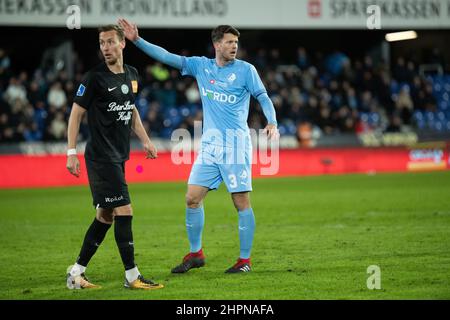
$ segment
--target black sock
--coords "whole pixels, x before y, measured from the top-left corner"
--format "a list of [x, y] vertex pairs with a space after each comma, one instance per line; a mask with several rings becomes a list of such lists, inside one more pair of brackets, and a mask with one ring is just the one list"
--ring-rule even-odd
[[92, 257], [95, 253], [105, 237], [107, 232], [111, 226], [110, 224], [106, 224], [99, 221], [95, 218], [86, 233], [80, 253], [78, 258], [77, 263], [83, 266], [87, 266]]
[[114, 216], [115, 223], [114, 224], [115, 237], [116, 241], [122, 260], [125, 270], [133, 269], [136, 266], [134, 260], [134, 248], [132, 230], [132, 216]]

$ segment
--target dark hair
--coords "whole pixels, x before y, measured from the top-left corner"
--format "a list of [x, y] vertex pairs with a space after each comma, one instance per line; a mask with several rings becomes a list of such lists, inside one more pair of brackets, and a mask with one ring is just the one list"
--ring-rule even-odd
[[230, 33], [238, 37], [240, 36], [240, 32], [235, 28], [229, 25], [220, 25], [213, 29], [211, 35], [212, 41], [213, 43], [216, 42], [220, 41], [224, 36], [224, 34], [229, 33]]
[[101, 32], [116, 31], [118, 37], [120, 41], [123, 41], [125, 38], [123, 28], [118, 25], [111, 24], [109, 25], [105, 25], [98, 28], [98, 32], [101, 33]]

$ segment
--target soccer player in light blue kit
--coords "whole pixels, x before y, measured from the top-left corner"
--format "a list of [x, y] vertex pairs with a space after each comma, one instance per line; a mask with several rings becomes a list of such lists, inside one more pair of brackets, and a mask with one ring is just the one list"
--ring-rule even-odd
[[254, 66], [246, 62], [236, 59], [240, 32], [231, 26], [221, 25], [212, 30], [212, 41], [216, 52], [214, 60], [204, 57], [185, 57], [170, 53], [166, 50], [139, 37], [137, 26], [124, 19], [119, 19], [118, 23], [124, 30], [126, 38], [131, 41], [149, 56], [156, 60], [180, 70], [181, 74], [195, 77], [200, 91], [203, 108], [203, 128], [201, 149], [191, 171], [186, 198], [186, 226], [191, 252], [184, 257], [182, 263], [172, 269], [172, 273], [184, 273], [193, 268], [205, 266], [205, 256], [202, 249], [202, 233], [204, 225], [204, 210], [202, 202], [209, 190], [217, 189], [223, 180], [226, 185], [239, 215], [240, 256], [236, 263], [225, 272], [230, 273], [250, 272], [251, 268], [250, 256], [255, 228], [255, 218], [250, 202], [249, 193], [252, 189], [251, 180], [251, 166], [252, 152], [250, 136], [247, 121], [249, 110], [250, 95], [256, 98], [261, 105], [268, 123], [265, 130], [269, 139], [277, 139], [279, 135], [274, 107]]

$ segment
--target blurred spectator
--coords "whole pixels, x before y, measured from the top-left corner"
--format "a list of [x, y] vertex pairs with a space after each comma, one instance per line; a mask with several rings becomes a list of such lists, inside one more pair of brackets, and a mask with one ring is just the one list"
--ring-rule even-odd
[[314, 80], [317, 76], [317, 69], [313, 66], [312, 66], [308, 68], [308, 69], [301, 73], [301, 82], [304, 89], [305, 90], [308, 92], [312, 91], [314, 87]]
[[400, 91], [396, 99], [396, 108], [404, 124], [410, 124], [411, 115], [414, 108], [412, 100], [410, 93], [409, 87], [410, 86], [404, 85]]
[[64, 88], [64, 90], [66, 94], [66, 96], [70, 102], [68, 105], [72, 106], [73, 98], [74, 94], [76, 93], [74, 89], [74, 85], [72, 81], [66, 81]]
[[386, 129], [385, 132], [396, 133], [394, 132], [399, 132], [401, 131], [402, 119], [397, 115], [394, 114], [390, 116], [389, 120], [389, 124]]
[[161, 113], [161, 108], [159, 103], [157, 102], [152, 102], [150, 106], [149, 111], [144, 119], [145, 119], [144, 124], [148, 127], [149, 131], [153, 133], [160, 133], [163, 127], [163, 122], [164, 120]]
[[321, 105], [320, 109], [319, 118], [317, 124], [324, 134], [331, 134], [335, 131], [334, 130], [335, 125], [331, 117], [331, 112], [329, 108], [325, 105]]
[[307, 53], [304, 47], [299, 47], [297, 50], [297, 65], [300, 69], [301, 70], [306, 70], [310, 65], [309, 59], [307, 55]]
[[9, 139], [7, 132], [6, 132], [9, 127], [8, 125], [9, 119], [8, 115], [5, 113], [0, 113], [0, 141], [8, 141]]
[[394, 110], [394, 103], [392, 99], [391, 88], [390, 89], [391, 80], [390, 76], [387, 72], [383, 71], [381, 71], [377, 78], [376, 87], [376, 91], [378, 99], [378, 101], [381, 107], [385, 109], [388, 114], [392, 114]]
[[408, 61], [406, 67], [406, 79], [408, 83], [412, 83], [416, 74], [415, 66], [413, 62], [412, 61]]
[[268, 59], [268, 67], [276, 67], [282, 64], [282, 61], [280, 55], [280, 50], [275, 48], [274, 48], [270, 50], [270, 51]]
[[358, 101], [356, 95], [355, 89], [351, 87], [350, 86], [346, 92], [346, 97], [345, 102], [351, 109], [356, 110], [358, 109]]
[[62, 86], [60, 82], [55, 82], [51, 87], [48, 93], [47, 100], [50, 106], [55, 108], [57, 109], [61, 109], [66, 106], [67, 100], [66, 94], [62, 88]]
[[9, 76], [10, 66], [11, 63], [9, 58], [6, 52], [3, 48], [0, 48], [0, 89], [3, 84], [4, 80]]
[[435, 112], [437, 109], [437, 103], [436, 99], [433, 94], [433, 88], [431, 84], [427, 83], [424, 90], [423, 97], [420, 102], [423, 107], [422, 108], [427, 111]]
[[439, 48], [436, 47], [431, 50], [431, 53], [428, 59], [428, 62], [431, 64], [437, 64], [441, 66], [443, 68], [445, 68], [445, 60], [443, 55], [439, 49]]
[[154, 65], [150, 67], [150, 72], [154, 79], [155, 79], [158, 81], [163, 82], [169, 79], [170, 74], [168, 69], [161, 63], [156, 61]]
[[186, 96], [187, 102], [191, 104], [196, 104], [200, 103], [200, 94], [197, 87], [196, 83], [193, 82], [187, 89], [185, 94]]
[[403, 57], [399, 57], [397, 60], [395, 65], [393, 69], [393, 75], [395, 79], [399, 82], [407, 82], [409, 77], [409, 75], [408, 70], [407, 70], [405, 61]]
[[325, 63], [326, 63], [326, 68], [329, 73], [334, 76], [336, 76], [340, 75], [343, 70], [345, 65], [349, 63], [349, 58], [343, 53], [339, 51], [335, 51], [334, 53], [328, 56]]
[[156, 98], [156, 99], [164, 108], [167, 107], [171, 107], [176, 106], [177, 96], [172, 82], [167, 80], [164, 84], [162, 89], [158, 89], [154, 94]]
[[247, 61], [249, 60], [248, 53], [246, 49], [241, 46], [238, 51], [236, 57], [238, 59], [239, 59]]
[[366, 90], [361, 93], [360, 110], [363, 112], [368, 112], [371, 110], [372, 106], [374, 103], [372, 92], [368, 90]]
[[337, 122], [339, 131], [343, 133], [354, 133], [355, 131], [356, 125], [354, 117], [353, 119], [354, 114], [350, 109], [349, 107], [344, 105], [344, 106], [340, 107], [338, 111], [336, 112], [335, 117], [335, 121]]
[[267, 65], [267, 52], [264, 48], [260, 48], [257, 52], [256, 56], [253, 61], [253, 63], [255, 66], [257, 70], [262, 70], [266, 69]]
[[34, 105], [38, 103], [38, 101], [43, 101], [45, 100], [45, 96], [43, 91], [41, 90], [37, 81], [32, 81], [30, 85], [27, 93], [27, 97], [29, 102]]
[[9, 84], [4, 95], [4, 100], [10, 104], [16, 103], [15, 102], [17, 101], [23, 104], [27, 102], [27, 93], [25, 88], [16, 77], [12, 77], [9, 82]]
[[39, 131], [43, 133], [45, 133], [48, 114], [47, 110], [45, 109], [45, 105], [43, 101], [38, 101], [35, 105], [33, 120], [36, 124]]
[[312, 147], [313, 145], [313, 129], [311, 123], [307, 122], [303, 122], [298, 125], [297, 130], [297, 138], [301, 147]]
[[38, 125], [34, 122], [32, 122], [32, 123], [25, 127], [23, 134], [25, 141], [29, 142], [38, 141], [42, 140], [43, 136], [43, 133], [39, 130]]
[[49, 132], [52, 138], [56, 140], [62, 140], [66, 138], [67, 125], [65, 119], [64, 120], [64, 115], [65, 114], [60, 111], [58, 111], [55, 115], [55, 116], [50, 125]]
[[141, 91], [137, 96], [135, 104], [138, 110], [141, 119], [145, 119], [146, 114], [148, 113], [149, 107], [149, 89], [145, 88], [141, 90]]

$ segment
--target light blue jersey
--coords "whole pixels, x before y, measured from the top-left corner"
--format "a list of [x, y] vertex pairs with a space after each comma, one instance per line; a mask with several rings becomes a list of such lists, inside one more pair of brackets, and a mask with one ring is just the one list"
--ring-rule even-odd
[[223, 67], [218, 66], [215, 59], [209, 59], [205, 57], [183, 57], [181, 71], [182, 75], [189, 75], [196, 78], [202, 102], [203, 112], [203, 130], [202, 143], [207, 143], [219, 146], [223, 146], [242, 149], [240, 144], [238, 138], [246, 137], [245, 142], [249, 143], [249, 129], [247, 123], [249, 110], [250, 96], [252, 95], [256, 98], [262, 94], [266, 94], [266, 90], [254, 66], [246, 62], [237, 59]]
[[188, 183], [205, 186], [211, 189], [216, 189], [223, 180], [227, 186], [229, 192], [236, 192], [251, 191], [251, 172], [252, 150], [249, 129], [247, 123], [249, 109], [250, 95], [256, 97], [267, 92], [256, 70], [251, 64], [237, 59], [223, 67], [218, 66], [215, 59], [209, 59], [205, 57], [183, 57], [181, 71], [182, 75], [189, 75], [196, 78], [201, 97], [203, 110], [203, 123], [202, 146], [192, 170]]
[[267, 119], [268, 123], [277, 125], [275, 110], [263, 84], [254, 66], [249, 63], [236, 59], [222, 67], [218, 66], [215, 59], [211, 59], [204, 57], [186, 57], [173, 54], [162, 48], [140, 38], [134, 42], [136, 46], [153, 58], [180, 70], [182, 75], [188, 75], [196, 78], [201, 97], [203, 110], [203, 124], [202, 145], [197, 158], [192, 168], [188, 184], [198, 185], [216, 190], [223, 180], [230, 193], [252, 191], [251, 177], [252, 149], [249, 129], [247, 123], [251, 95], [258, 100]]

